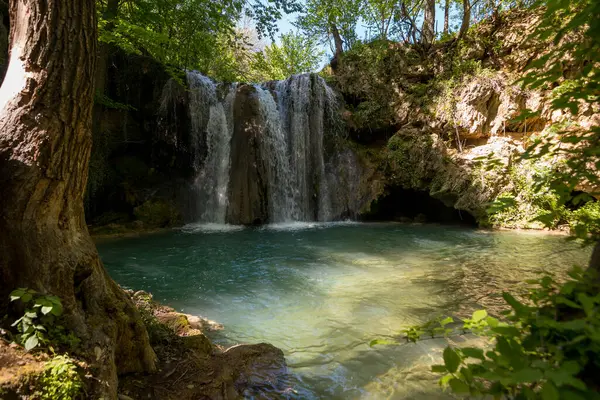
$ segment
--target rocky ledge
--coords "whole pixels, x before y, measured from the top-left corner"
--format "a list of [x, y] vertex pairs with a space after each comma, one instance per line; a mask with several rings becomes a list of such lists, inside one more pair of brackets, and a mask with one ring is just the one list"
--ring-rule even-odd
[[150, 375], [139, 374], [122, 377], [119, 382], [119, 391], [121, 400], [134, 399], [236, 399], [254, 395], [264, 390], [271, 392], [282, 392], [286, 390], [287, 369], [283, 352], [279, 349], [267, 343], [237, 345], [227, 348], [212, 343], [205, 334], [210, 331], [221, 330], [223, 326], [206, 318], [180, 313], [172, 308], [158, 304], [153, 300], [151, 295], [142, 291], [126, 291], [140, 311], [147, 327], [152, 345], [159, 359], [158, 373]]

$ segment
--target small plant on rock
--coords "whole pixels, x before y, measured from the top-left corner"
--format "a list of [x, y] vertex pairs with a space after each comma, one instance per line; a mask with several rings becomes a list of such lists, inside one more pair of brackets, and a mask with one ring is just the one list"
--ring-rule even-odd
[[62, 303], [58, 297], [50, 295], [44, 295], [39, 293], [34, 290], [25, 288], [20, 288], [13, 291], [10, 295], [10, 302], [20, 302], [24, 309], [24, 314], [11, 325], [17, 329], [16, 342], [24, 346], [27, 351], [31, 350], [39, 346], [48, 344], [53, 340], [61, 343], [65, 343], [72, 347], [77, 344], [78, 339], [71, 334], [65, 333], [65, 328], [57, 324], [58, 318], [62, 315], [63, 311]]

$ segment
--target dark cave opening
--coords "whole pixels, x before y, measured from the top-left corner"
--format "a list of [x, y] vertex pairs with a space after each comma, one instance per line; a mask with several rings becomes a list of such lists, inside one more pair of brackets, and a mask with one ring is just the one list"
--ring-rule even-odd
[[431, 197], [427, 192], [396, 187], [387, 188], [387, 192], [383, 195], [371, 205], [371, 212], [364, 216], [364, 220], [371, 221], [387, 221], [433, 223], [471, 226], [476, 227], [478, 224], [474, 216], [467, 212], [455, 209], [444, 204], [441, 200]]

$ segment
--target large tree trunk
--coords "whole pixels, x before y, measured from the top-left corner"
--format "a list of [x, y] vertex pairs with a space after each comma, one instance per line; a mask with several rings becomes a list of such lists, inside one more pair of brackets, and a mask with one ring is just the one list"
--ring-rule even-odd
[[96, 45], [95, 0], [10, 0], [10, 59], [5, 81], [0, 91], [0, 231], [0, 309], [5, 309], [9, 292], [18, 287], [28, 287], [44, 293], [51, 293], [61, 298], [65, 309], [66, 322], [83, 340], [87, 349], [98, 356], [91, 359], [104, 386], [95, 388], [111, 399], [116, 397], [117, 372], [152, 371], [155, 367], [155, 356], [150, 346], [147, 333], [138, 313], [131, 302], [105, 272], [84, 221], [83, 196], [87, 178], [91, 143], [91, 126]]
[[433, 42], [435, 35], [435, 0], [426, 0], [423, 24], [422, 27], [422, 42], [429, 44]]
[[463, 38], [468, 30], [470, 26], [471, 16], [471, 4], [470, 0], [463, 0], [463, 16], [461, 26], [459, 33], [459, 38]]

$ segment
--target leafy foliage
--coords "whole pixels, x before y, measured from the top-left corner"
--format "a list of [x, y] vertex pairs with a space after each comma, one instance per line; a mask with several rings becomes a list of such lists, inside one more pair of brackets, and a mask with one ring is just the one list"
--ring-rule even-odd
[[38, 394], [41, 399], [46, 400], [55, 400], [53, 399], [69, 400], [78, 398], [83, 393], [84, 385], [82, 380], [77, 370], [77, 365], [67, 355], [56, 355], [46, 365], [43, 373], [38, 383], [41, 390]]
[[451, 389], [454, 393], [466, 396], [491, 396], [495, 398], [540, 399], [570, 399], [599, 398], [595, 378], [600, 370], [600, 316], [598, 312], [600, 305], [600, 296], [595, 289], [583, 283], [582, 271], [572, 271], [570, 280], [562, 285], [548, 275], [535, 282], [522, 303], [509, 293], [504, 293], [504, 299], [511, 308], [505, 312], [506, 323], [485, 315], [485, 311], [477, 311], [473, 316], [473, 321], [478, 317], [480, 324], [478, 329], [472, 331], [490, 338], [494, 344], [489, 350], [474, 348], [446, 348], [444, 352], [444, 365], [434, 366], [432, 371], [445, 374], [440, 380], [440, 384]]
[[57, 323], [63, 312], [62, 304], [59, 298], [55, 296], [41, 294], [31, 289], [23, 288], [19, 288], [10, 293], [10, 302], [20, 302], [24, 310], [24, 314], [11, 325], [17, 329], [16, 341], [25, 347], [28, 351], [38, 347], [46, 346], [53, 342], [70, 347], [74, 347], [79, 344], [79, 340], [73, 333], [67, 332], [65, 328]]
[[295, 33], [288, 33], [281, 36], [280, 40], [281, 44], [274, 43], [267, 47], [261, 52], [256, 53], [251, 67], [254, 75], [253, 80], [257, 81], [282, 80], [292, 75], [311, 72], [317, 69], [325, 51], [320, 50], [315, 39], [306, 37]]
[[[569, 124], [569, 118], [578, 114], [594, 112], [600, 105], [600, 23], [600, 3], [593, 0], [564, 1], [560, 0], [547, 0], [536, 3], [546, 7], [541, 22], [529, 41], [539, 41], [552, 39], [554, 46], [550, 51], [530, 63], [528, 74], [521, 80], [526, 88], [533, 89], [554, 87], [552, 106], [553, 110], [561, 110], [567, 113], [565, 123], [555, 129], [559, 134], [536, 138], [523, 157], [536, 160], [547, 155], [560, 156], [566, 160], [564, 167], [556, 173], [550, 183], [551, 188], [557, 195], [561, 204], [569, 202], [580, 203], [583, 198], [579, 195], [573, 195], [575, 189], [580, 185], [592, 188], [600, 187], [598, 173], [600, 166], [600, 128], [593, 127], [587, 131]], [[575, 231], [578, 237], [586, 239], [598, 232], [583, 229], [590, 221]]]
[[248, 50], [247, 36], [236, 30], [236, 24], [244, 14], [244, 10], [255, 18], [259, 36], [273, 35], [276, 31], [276, 21], [285, 13], [300, 11], [300, 5], [294, 0], [276, 0], [249, 2], [245, 0], [226, 0], [222, 1], [200, 0], [142, 0], [133, 2], [128, 0], [101, 0], [97, 1], [99, 37], [100, 42], [113, 45], [129, 53], [148, 55], [161, 63], [176, 77], [182, 69], [196, 69], [207, 75], [223, 80], [236, 80], [243, 77], [239, 65], [247, 55], [244, 51]]
[[336, 29], [343, 40], [344, 51], [350, 49], [357, 40], [356, 29], [360, 17], [361, 5], [361, 0], [307, 0], [304, 9], [304, 13], [297, 19], [296, 26], [303, 31], [306, 36], [310, 37], [317, 38], [324, 44], [329, 44], [332, 51], [335, 47], [333, 42]]

